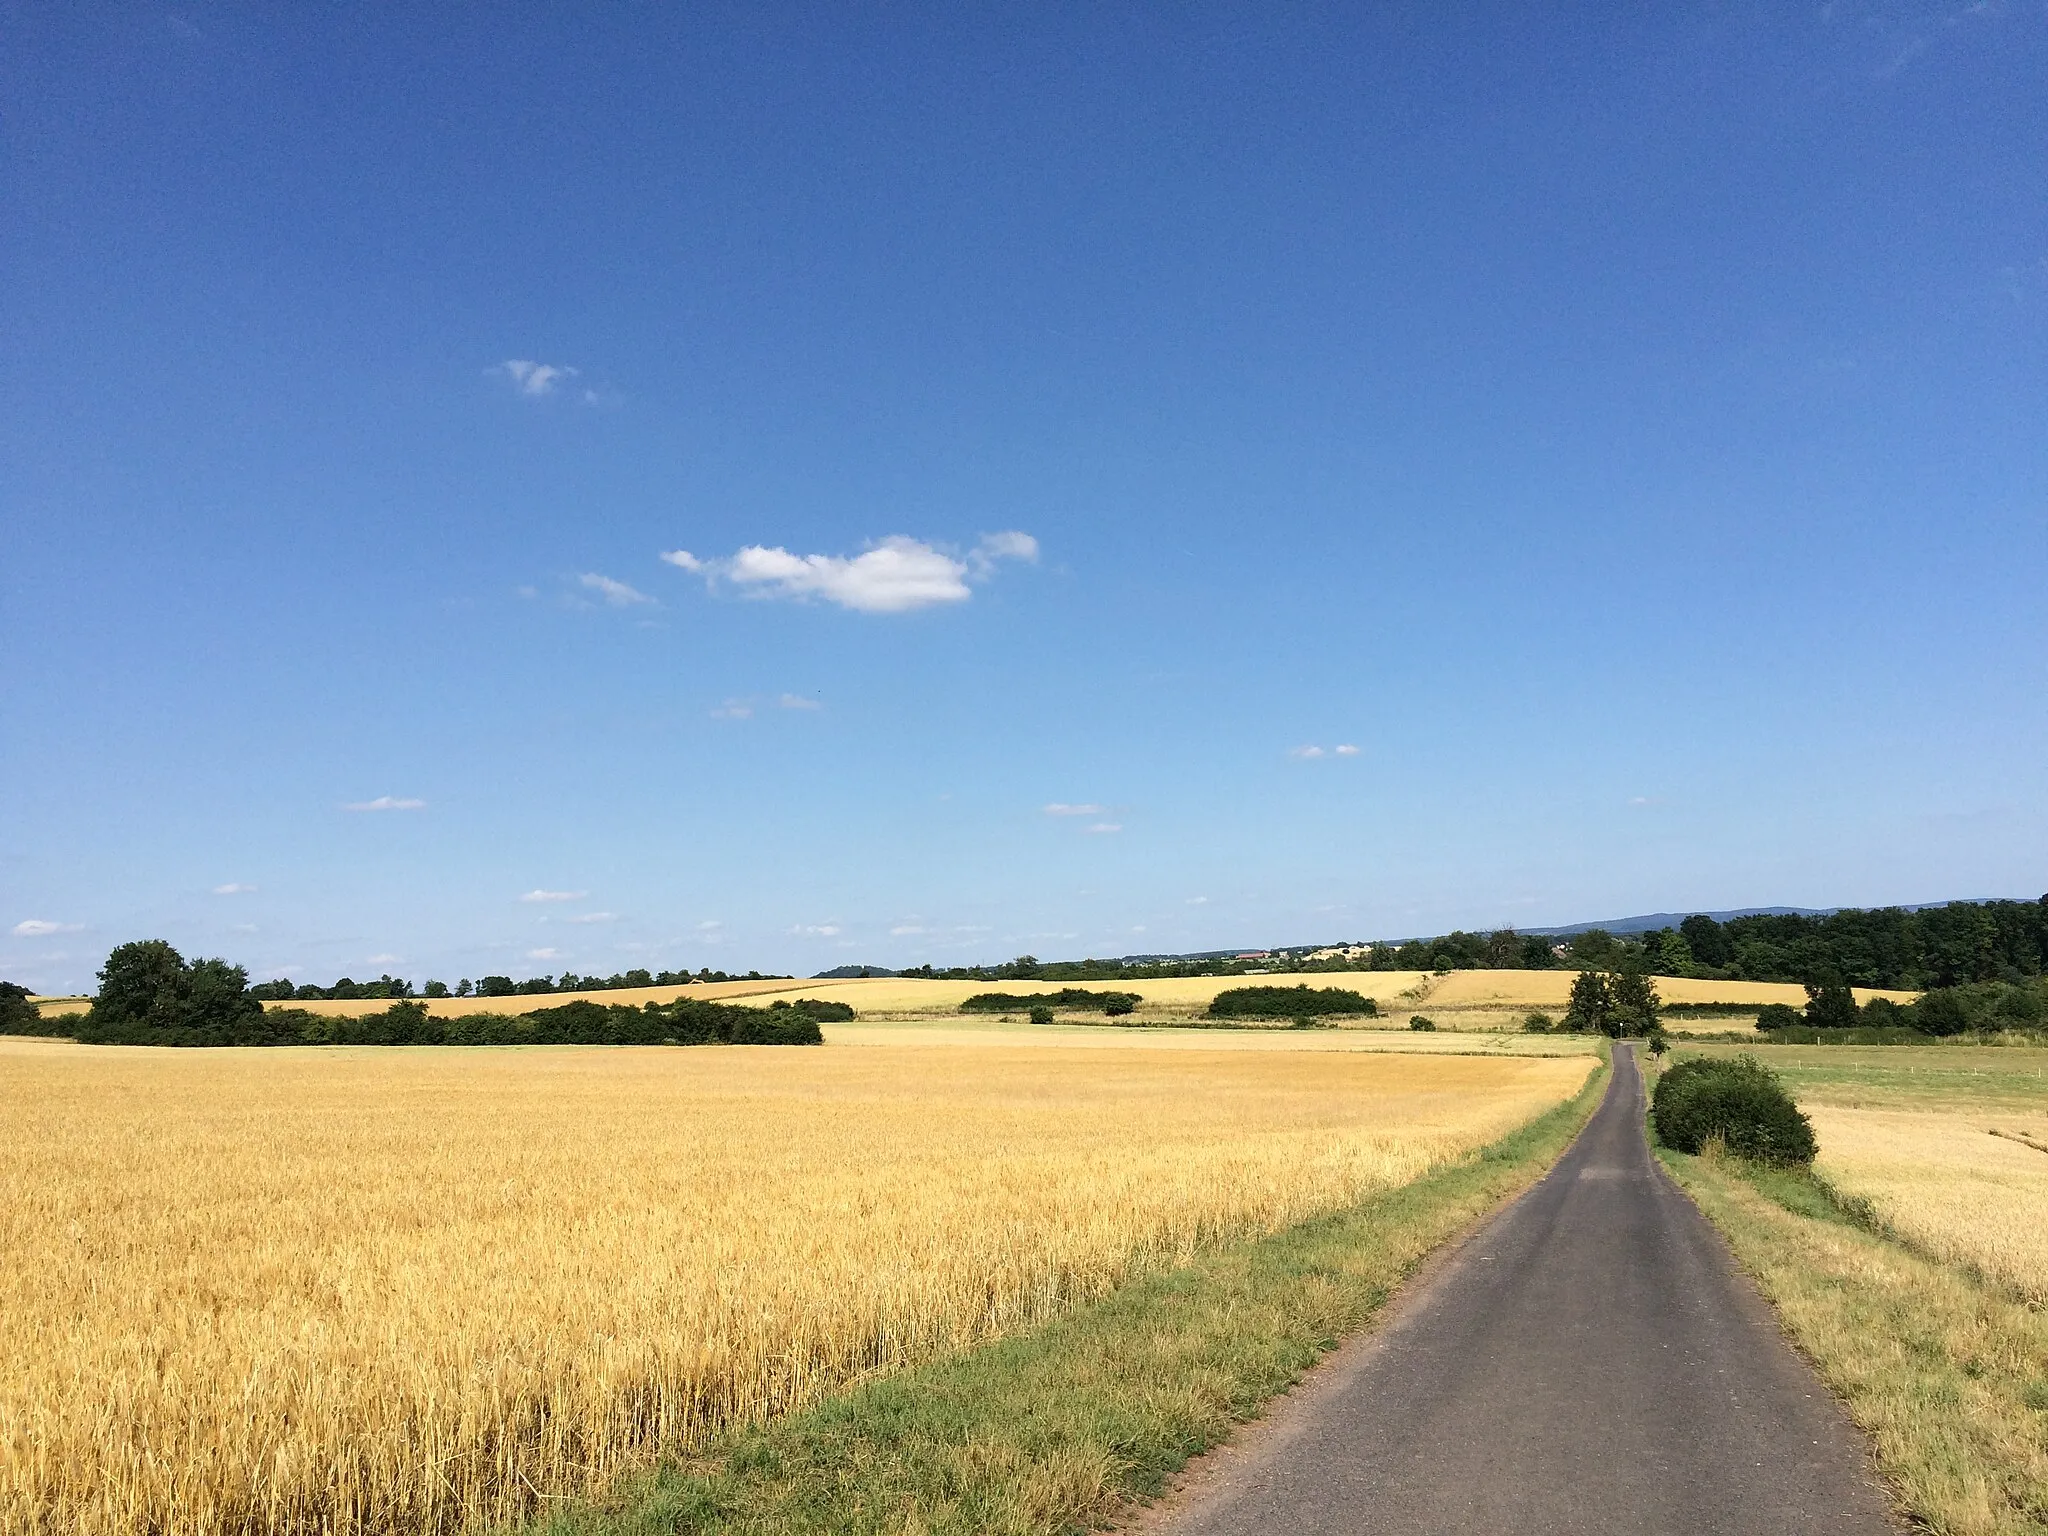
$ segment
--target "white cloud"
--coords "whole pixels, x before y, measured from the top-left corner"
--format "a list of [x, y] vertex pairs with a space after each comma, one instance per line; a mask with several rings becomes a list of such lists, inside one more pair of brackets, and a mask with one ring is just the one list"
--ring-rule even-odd
[[425, 809], [426, 803], [423, 799], [394, 797], [386, 795], [372, 800], [345, 804], [342, 809], [351, 812], [372, 812], [415, 811]]
[[722, 928], [724, 925], [721, 920], [704, 920], [697, 925], [698, 931], [709, 932]]
[[1104, 815], [1107, 807], [1092, 803], [1071, 803], [1054, 802], [1043, 807], [1044, 814], [1057, 817], [1098, 816]]
[[719, 707], [710, 711], [711, 717], [717, 719], [751, 719], [754, 713], [753, 705], [745, 700], [729, 699]]
[[212, 888], [212, 894], [219, 896], [229, 896], [256, 892], [257, 887], [252, 884], [237, 882], [230, 882]]
[[622, 607], [656, 603], [654, 599], [625, 583], [596, 572], [580, 574], [579, 583], [583, 588], [599, 593], [604, 601], [611, 606]]
[[1324, 748], [1314, 745], [1307, 745], [1290, 749], [1289, 755], [1298, 759], [1310, 760], [1323, 758], [1327, 754]]
[[588, 895], [588, 891], [552, 891], [538, 888], [521, 895], [518, 899], [526, 903], [545, 903], [574, 901], [582, 899]]
[[925, 926], [906, 924], [894, 926], [889, 930], [890, 936], [915, 936], [925, 934], [929, 931]]
[[819, 701], [788, 693], [782, 693], [778, 700], [779, 707], [790, 710], [815, 711], [824, 708]]
[[727, 560], [705, 560], [681, 549], [661, 553], [663, 561], [714, 580], [722, 578], [752, 596], [806, 601], [818, 598], [861, 613], [895, 613], [965, 601], [971, 596], [970, 580], [986, 580], [1002, 560], [1036, 561], [1038, 548], [1032, 536], [1015, 531], [985, 536], [963, 559], [905, 535], [888, 535], [857, 556], [798, 555], [780, 546], [747, 545]]
[[996, 563], [1001, 560], [1013, 560], [1025, 563], [1036, 563], [1039, 556], [1038, 542], [1033, 536], [1014, 530], [985, 535], [967, 558], [978, 577], [985, 579], [992, 574]]
[[388, 953], [380, 953], [366, 957], [365, 964], [384, 965], [398, 963], [402, 957], [396, 954]]
[[10, 930], [15, 937], [43, 937], [57, 934], [83, 931], [85, 925], [78, 923], [66, 923], [37, 919], [28, 919], [18, 923]]
[[1185, 904], [1195, 906], [1208, 904], [1210, 899], [1205, 895], [1199, 895], [1189, 898], [1187, 898]]
[[568, 923], [585, 924], [606, 923], [618, 920], [615, 913], [601, 911], [574, 915], [565, 919]]
[[550, 395], [562, 379], [578, 377], [580, 370], [574, 367], [550, 365], [526, 359], [514, 359], [506, 361], [490, 371], [502, 374], [511, 381], [519, 394], [526, 397], [536, 398]]
[[533, 949], [526, 952], [526, 958], [530, 960], [552, 960], [560, 958], [561, 952], [557, 949], [550, 947]]
[[1101, 822], [1090, 826], [1085, 830], [1091, 834], [1111, 834], [1120, 833], [1123, 829], [1122, 825], [1117, 823]]
[[824, 924], [822, 925], [799, 925], [792, 928], [791, 933], [799, 936], [836, 937], [843, 931], [837, 924]]
[[1351, 744], [1340, 744], [1333, 749], [1337, 756], [1354, 756], [1359, 755], [1361, 750], [1358, 746]]

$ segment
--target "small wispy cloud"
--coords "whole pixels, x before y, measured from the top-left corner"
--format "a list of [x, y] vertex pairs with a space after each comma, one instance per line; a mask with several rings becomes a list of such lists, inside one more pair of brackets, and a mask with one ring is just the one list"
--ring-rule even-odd
[[829, 924], [795, 926], [790, 930], [793, 935], [813, 937], [836, 937], [843, 931], [839, 925]]
[[1050, 816], [1061, 817], [1102, 816], [1106, 810], [1105, 806], [1093, 803], [1074, 803], [1054, 802], [1043, 807], [1043, 813]]
[[549, 903], [574, 901], [583, 899], [588, 895], [588, 891], [555, 891], [538, 888], [521, 895], [518, 900], [524, 903]]
[[1361, 749], [1353, 744], [1340, 744], [1333, 749], [1336, 756], [1355, 756], [1360, 754]]
[[1122, 824], [1109, 822], [1101, 822], [1089, 826], [1086, 830], [1089, 834], [1113, 834], [1120, 833], [1123, 829]]
[[1360, 755], [1362, 749], [1356, 745], [1347, 743], [1328, 748], [1312, 744], [1299, 746], [1289, 749], [1288, 756], [1302, 760], [1316, 760], [1331, 757], [1354, 757]]
[[217, 896], [231, 896], [256, 892], [257, 887], [252, 884], [237, 882], [231, 882], [213, 887], [211, 893]]
[[716, 583], [722, 580], [749, 596], [804, 601], [820, 599], [853, 611], [878, 614], [897, 613], [969, 600], [972, 583], [989, 580], [1001, 562], [1035, 562], [1039, 552], [1036, 538], [1016, 530], [986, 535], [962, 557], [906, 535], [888, 535], [857, 555], [796, 554], [781, 546], [748, 545], [728, 558], [705, 559], [681, 548], [660, 553], [662, 561]]
[[912, 924], [904, 924], [891, 927], [889, 931], [891, 936], [915, 936], [927, 934], [930, 930], [924, 926]]
[[41, 919], [26, 919], [14, 925], [10, 932], [17, 937], [44, 937], [59, 934], [83, 931], [85, 925], [80, 923], [65, 923]]
[[1290, 749], [1288, 755], [1297, 759], [1310, 760], [1320, 759], [1328, 755], [1323, 747], [1315, 745], [1305, 745]]
[[501, 375], [512, 383], [517, 393], [525, 397], [538, 398], [553, 394], [562, 382], [580, 376], [580, 370], [574, 367], [547, 364], [527, 359], [510, 359], [487, 371]]
[[777, 701], [779, 707], [787, 710], [814, 711], [823, 709], [821, 701], [790, 693], [782, 693]]
[[359, 813], [417, 811], [426, 808], [424, 799], [395, 797], [386, 795], [367, 801], [348, 803], [342, 807], [345, 811]]
[[724, 703], [710, 711], [711, 718], [743, 720], [753, 718], [754, 708], [750, 702], [740, 699], [728, 699]]
[[602, 911], [568, 916], [565, 921], [576, 924], [588, 924], [609, 923], [617, 920], [617, 914]]
[[581, 573], [578, 579], [582, 587], [598, 594], [607, 605], [617, 607], [629, 607], [639, 605], [656, 605], [656, 600], [626, 583], [596, 572]]
[[561, 953], [558, 949], [550, 947], [527, 950], [525, 958], [532, 960], [550, 961], [561, 957]]
[[1185, 904], [1193, 906], [1209, 904], [1210, 898], [1205, 895], [1199, 895], [1193, 897], [1187, 898]]
[[724, 925], [721, 920], [711, 919], [698, 922], [697, 927], [700, 932], [709, 932], [721, 929]]
[[366, 957], [365, 964], [384, 965], [399, 963], [403, 957], [393, 953], [378, 953]]

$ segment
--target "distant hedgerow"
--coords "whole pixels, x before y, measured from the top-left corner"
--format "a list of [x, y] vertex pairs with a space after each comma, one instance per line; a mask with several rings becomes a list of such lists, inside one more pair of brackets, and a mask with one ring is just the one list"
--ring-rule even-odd
[[1079, 988], [1064, 988], [1055, 992], [1035, 994], [1016, 994], [1001, 992], [980, 993], [969, 997], [959, 1006], [962, 1012], [1012, 1013], [1027, 1012], [1034, 1008], [1098, 1011], [1115, 1018], [1133, 1013], [1142, 999], [1139, 994], [1121, 991], [1095, 991]]
[[1340, 1015], [1377, 1017], [1376, 1001], [1353, 990], [1334, 988], [1310, 989], [1305, 983], [1292, 987], [1266, 985], [1228, 989], [1218, 993], [1206, 1011], [1210, 1018], [1287, 1018], [1336, 1016]]

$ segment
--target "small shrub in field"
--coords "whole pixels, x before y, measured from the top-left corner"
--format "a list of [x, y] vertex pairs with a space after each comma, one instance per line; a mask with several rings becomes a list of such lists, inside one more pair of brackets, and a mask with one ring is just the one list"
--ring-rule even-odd
[[1029, 1022], [1034, 1025], [1044, 1026], [1051, 1025], [1054, 1021], [1054, 1014], [1052, 1009], [1047, 1006], [1040, 1005], [1031, 1007], [1028, 1014]]
[[1524, 1019], [1522, 1026], [1523, 1032], [1538, 1033], [1551, 1032], [1554, 1027], [1554, 1022], [1549, 1014], [1539, 1011], [1531, 1011]]
[[1408, 1027], [1412, 1031], [1421, 1031], [1434, 1032], [1436, 1027], [1432, 1020], [1419, 1014], [1411, 1016]]
[[1355, 991], [1331, 987], [1311, 990], [1305, 983], [1294, 986], [1249, 986], [1223, 990], [1216, 995], [1207, 1010], [1210, 1018], [1292, 1018], [1343, 1015], [1377, 1017], [1376, 1001]]
[[1662, 1075], [1653, 1094], [1652, 1109], [1660, 1141], [1677, 1150], [1696, 1154], [1711, 1140], [1719, 1139], [1732, 1153], [1773, 1164], [1811, 1164], [1818, 1149], [1812, 1127], [1774, 1073], [1751, 1056], [1734, 1058], [1695, 1058], [1680, 1062]]

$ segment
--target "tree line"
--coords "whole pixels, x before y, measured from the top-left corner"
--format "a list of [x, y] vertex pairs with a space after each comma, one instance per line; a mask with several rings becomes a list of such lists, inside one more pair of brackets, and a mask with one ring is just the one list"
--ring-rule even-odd
[[792, 979], [782, 975], [751, 970], [741, 975], [703, 967], [698, 972], [633, 969], [607, 976], [562, 973], [558, 978], [545, 975], [519, 980], [500, 975], [485, 976], [475, 981], [465, 978], [452, 985], [440, 980], [429, 980], [416, 989], [411, 981], [385, 974], [375, 981], [356, 981], [345, 976], [329, 986], [279, 979], [253, 984], [248, 991], [261, 1001], [365, 1000], [422, 998], [431, 1000], [453, 997], [507, 997], [683, 985], [714, 982]]
[[581, 999], [519, 1014], [479, 1011], [451, 1017], [434, 1016], [421, 998], [395, 998], [383, 1011], [347, 1018], [288, 1008], [267, 1008], [243, 968], [217, 958], [187, 960], [165, 940], [145, 940], [118, 946], [99, 972], [100, 988], [86, 1014], [43, 1018], [20, 987], [0, 983], [0, 1032], [61, 1036], [93, 1044], [183, 1046], [617, 1044], [821, 1044], [820, 1021], [851, 1019], [854, 1011], [842, 1002], [813, 999], [779, 1000], [765, 1008], [688, 998], [636, 1007]]

